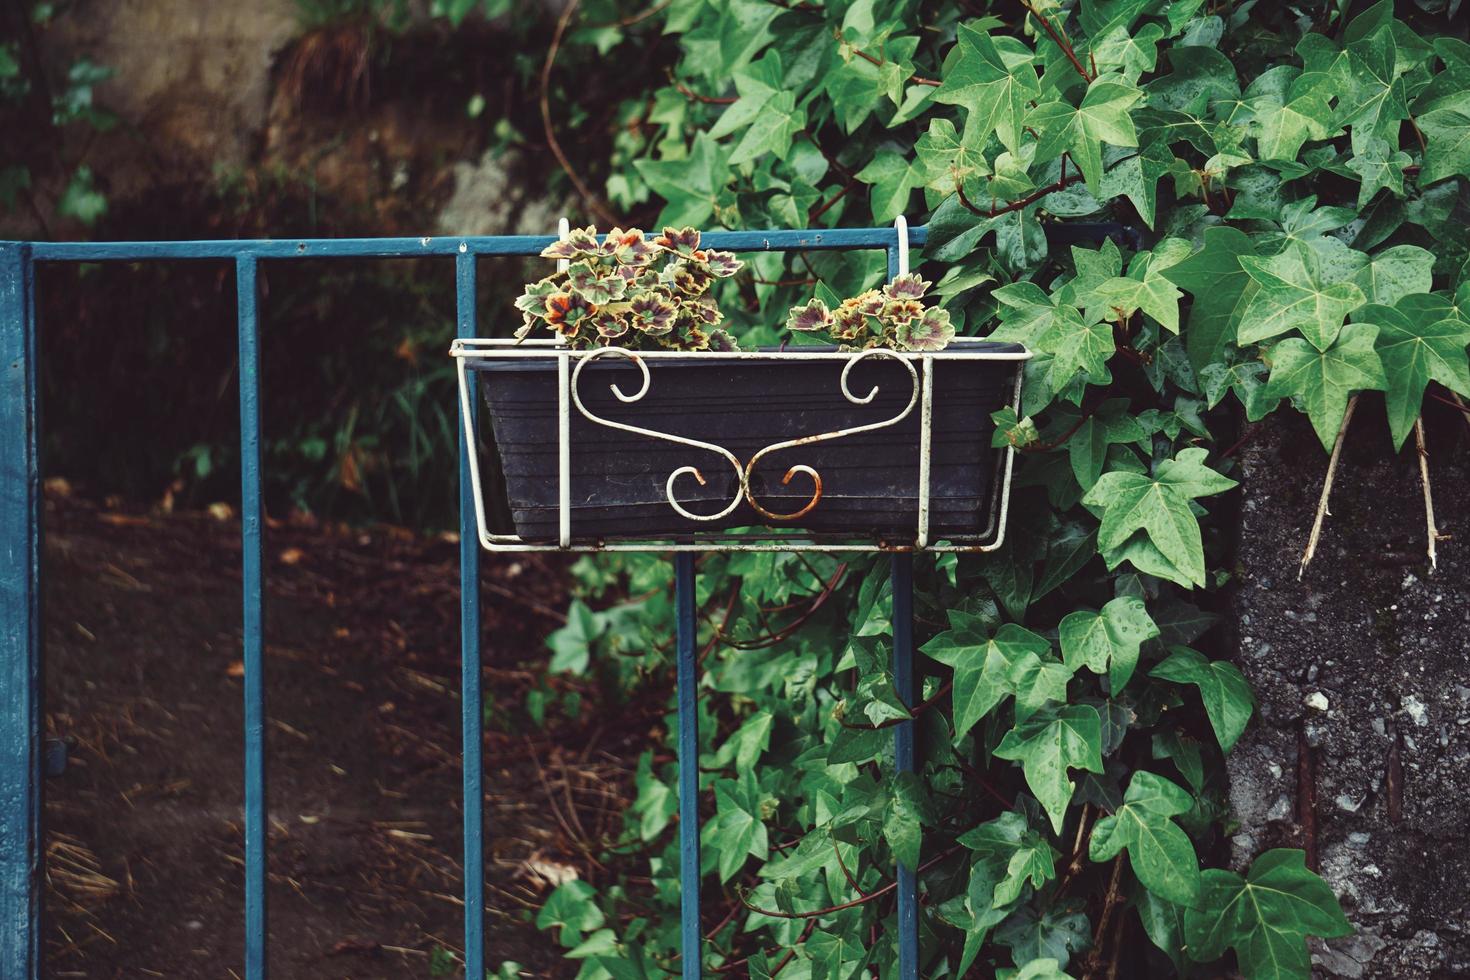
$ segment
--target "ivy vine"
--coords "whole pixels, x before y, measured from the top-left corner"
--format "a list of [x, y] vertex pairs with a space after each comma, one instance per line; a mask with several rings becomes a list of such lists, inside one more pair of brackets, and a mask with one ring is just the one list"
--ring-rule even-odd
[[[1208, 656], [1216, 593], [1229, 582], [1221, 507], [1242, 430], [1288, 405], [1305, 414], [1329, 451], [1358, 392], [1381, 391], [1396, 446], [1417, 426], [1424, 397], [1470, 397], [1470, 220], [1470, 47], [1450, 4], [1419, 3], [1406, 23], [1389, 3], [1234, 3], [1223, 0], [968, 0], [670, 0], [609, 39], [612, 4], [589, 1], [568, 22], [565, 44], [678, 45], [668, 84], [630, 106], [602, 206], [632, 212], [661, 205], [660, 224], [739, 227], [856, 225], [928, 218], [923, 273], [959, 333], [1022, 342], [1032, 349], [1021, 410], [997, 412], [996, 442], [1022, 450], [1010, 536], [996, 555], [918, 558], [916, 609], [922, 641], [920, 703], [906, 705], [894, 689], [887, 559], [758, 554], [708, 555], [699, 564], [703, 677], [700, 704], [706, 975], [840, 978], [894, 975], [894, 867], [901, 862], [919, 874], [924, 977], [1188, 976], [1202, 964], [1235, 965], [1248, 978], [1309, 977], [1308, 939], [1351, 931], [1329, 887], [1291, 849], [1261, 853], [1243, 874], [1217, 867], [1230, 824], [1222, 762], [1252, 717], [1253, 695], [1231, 663]], [[675, 766], [664, 744], [642, 755], [624, 839], [607, 844], [642, 870], [613, 882], [564, 884], [539, 914], [582, 978], [657, 978], [679, 968]], [[670, 564], [649, 556], [582, 560], [570, 625], [550, 639], [558, 669], [599, 672], [621, 687], [669, 683]], [[881, 254], [759, 254], [717, 294], [731, 329], [745, 345], [774, 341], [784, 310], [823, 290], [850, 297], [883, 281]], [[894, 773], [891, 727], [916, 719], [922, 771]]]

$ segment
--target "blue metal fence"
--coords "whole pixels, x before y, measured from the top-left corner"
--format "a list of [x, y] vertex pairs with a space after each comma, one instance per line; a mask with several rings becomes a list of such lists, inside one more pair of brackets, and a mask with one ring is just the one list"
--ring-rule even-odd
[[[244, 980], [265, 980], [267, 973], [267, 787], [265, 750], [264, 601], [258, 273], [260, 261], [438, 257], [455, 259], [456, 336], [475, 337], [477, 258], [535, 256], [555, 240], [554, 235], [314, 240], [40, 243], [0, 242], [0, 571], [0, 898], [0, 979], [36, 980], [41, 974], [42, 746], [40, 579], [41, 553], [38, 368], [35, 270], [38, 263], [233, 260], [236, 270], [242, 484], [245, 910]], [[466, 977], [480, 978], [485, 970], [483, 854], [484, 850], [480, 588], [480, 553], [464, 443], [460, 447], [464, 933]], [[680, 820], [683, 977], [701, 976], [701, 958], [694, 577], [694, 555], [675, 556], [680, 786]], [[898, 263], [899, 233], [894, 228], [712, 232], [703, 239], [711, 247], [735, 251], [884, 250], [891, 275]], [[911, 554], [893, 555], [895, 683], [905, 701], [914, 701]], [[897, 879], [899, 976], [918, 977], [918, 909], [914, 871], [900, 866]], [[897, 768], [914, 768], [914, 736], [912, 722], [895, 728]], [[923, 246], [926, 228], [908, 229], [908, 244]]]

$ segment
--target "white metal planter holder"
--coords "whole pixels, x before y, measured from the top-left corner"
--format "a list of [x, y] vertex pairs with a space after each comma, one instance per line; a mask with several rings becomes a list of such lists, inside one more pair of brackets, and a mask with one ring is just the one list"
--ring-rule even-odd
[[[632, 351], [618, 346], [574, 351], [559, 338], [499, 339], [455, 339], [449, 353], [456, 359], [460, 401], [480, 543], [488, 551], [794, 551], [857, 552], [924, 550], [936, 552], [990, 552], [1004, 543], [1015, 451], [1010, 445], [995, 459], [986, 526], [975, 533], [933, 536], [930, 528], [932, 435], [935, 365], [945, 362], [1003, 361], [1017, 364], [1009, 404], [1019, 410], [1022, 379], [1021, 363], [1033, 356], [1029, 351], [981, 352], [965, 351], [903, 352], [882, 348], [856, 352], [791, 350], [697, 354], [675, 351]], [[664, 484], [668, 506], [682, 519], [707, 523], [727, 517], [744, 501], [775, 524], [799, 518], [820, 505], [822, 476], [815, 468], [799, 462], [788, 469], [783, 482], [799, 477], [812, 481], [812, 501], [795, 513], [775, 514], [762, 505], [750, 479], [757, 463], [773, 453], [894, 426], [908, 418], [917, 407], [919, 418], [915, 463], [918, 473], [917, 517], [912, 538], [905, 540], [795, 531], [698, 531], [673, 537], [645, 537], [590, 540], [576, 537], [572, 518], [571, 413], [596, 425], [714, 454], [728, 463], [735, 478], [735, 491], [725, 507], [712, 515], [691, 512], [678, 497], [679, 481], [690, 478], [704, 486], [708, 476], [697, 466], [688, 463], [671, 470]], [[638, 369], [641, 384], [631, 393], [611, 382], [611, 394], [622, 404], [638, 403], [652, 388], [651, 364], [700, 356], [772, 364], [797, 361], [841, 364], [838, 381], [843, 397], [854, 406], [871, 403], [880, 390], [876, 384], [865, 394], [849, 388], [850, 372], [861, 362], [888, 360], [903, 366], [913, 387], [904, 409], [884, 420], [772, 442], [743, 461], [724, 446], [604, 417], [591, 410], [582, 399], [578, 385], [584, 370], [596, 360], [627, 360]], [[557, 370], [558, 532], [555, 542], [527, 541], [518, 534], [493, 532], [488, 526], [469, 373], [471, 362], [525, 360], [554, 361]], [[895, 223], [898, 245], [896, 276], [909, 272], [907, 224], [901, 216]], [[563, 218], [561, 234], [568, 232]]]

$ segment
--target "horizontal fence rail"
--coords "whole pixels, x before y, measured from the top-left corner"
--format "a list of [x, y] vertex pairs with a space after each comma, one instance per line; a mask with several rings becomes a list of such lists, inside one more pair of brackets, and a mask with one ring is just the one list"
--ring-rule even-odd
[[[265, 746], [264, 601], [259, 263], [308, 259], [454, 258], [455, 337], [466, 340], [477, 335], [476, 296], [478, 257], [537, 257], [557, 235], [349, 239], [235, 240], [164, 242], [0, 242], [0, 606], [4, 630], [0, 637], [0, 979], [37, 980], [41, 973], [42, 776], [40, 431], [35, 273], [37, 263], [229, 261], [236, 272], [242, 476], [242, 633], [244, 677], [245, 980], [267, 980], [267, 908], [268, 822]], [[486, 970], [479, 534], [467, 444], [460, 439], [460, 527], [465, 974], [479, 980]], [[701, 976], [698, 839], [694, 555], [681, 551], [676, 560], [680, 800], [680, 836], [682, 864], [681, 971], [685, 979]], [[891, 279], [910, 247], [925, 245], [928, 229], [922, 227], [713, 232], [703, 235], [704, 245], [730, 251], [884, 250]], [[913, 700], [915, 687], [910, 594], [913, 557], [905, 553], [891, 556], [895, 601], [895, 675], [903, 698]], [[918, 976], [917, 895], [913, 871], [899, 866], [897, 912], [900, 977]], [[895, 727], [898, 767], [910, 771], [914, 764], [913, 724], [906, 722]]]

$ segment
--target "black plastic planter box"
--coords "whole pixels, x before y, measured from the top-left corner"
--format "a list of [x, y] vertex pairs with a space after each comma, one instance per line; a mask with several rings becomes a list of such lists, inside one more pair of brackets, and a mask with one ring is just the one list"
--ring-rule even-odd
[[[918, 521], [921, 400], [903, 420], [884, 428], [782, 449], [762, 457], [750, 475], [751, 494], [766, 511], [779, 516], [806, 512], [791, 520], [771, 520], [743, 500], [730, 514], [714, 521], [692, 521], [673, 510], [665, 493], [669, 475], [682, 467], [697, 466], [706, 484], [685, 473], [673, 483], [678, 502], [695, 515], [719, 514], [741, 491], [731, 462], [718, 453], [607, 427], [569, 406], [571, 534], [575, 540], [681, 537], [695, 532], [761, 525], [902, 542], [914, 541]], [[676, 358], [646, 358], [652, 380], [644, 397], [625, 404], [609, 388], [614, 383], [631, 396], [643, 382], [638, 367], [622, 357], [603, 357], [585, 365], [577, 385], [582, 404], [598, 417], [725, 447], [743, 464], [774, 443], [892, 419], [915, 395], [914, 381], [901, 363], [875, 355], [852, 367], [848, 388], [858, 398], [879, 387], [871, 402], [855, 405], [841, 392], [842, 359], [740, 359], [704, 352]], [[929, 538], [984, 532], [989, 517], [991, 481], [995, 465], [990, 414], [1009, 402], [1020, 362], [992, 356], [1024, 353], [1019, 345], [957, 340], [933, 364]], [[529, 543], [555, 542], [559, 530], [558, 371], [555, 357], [495, 358], [493, 354], [467, 360], [487, 404], [516, 534]], [[782, 478], [799, 463], [820, 473], [821, 495], [813, 507], [814, 481], [805, 472]]]

